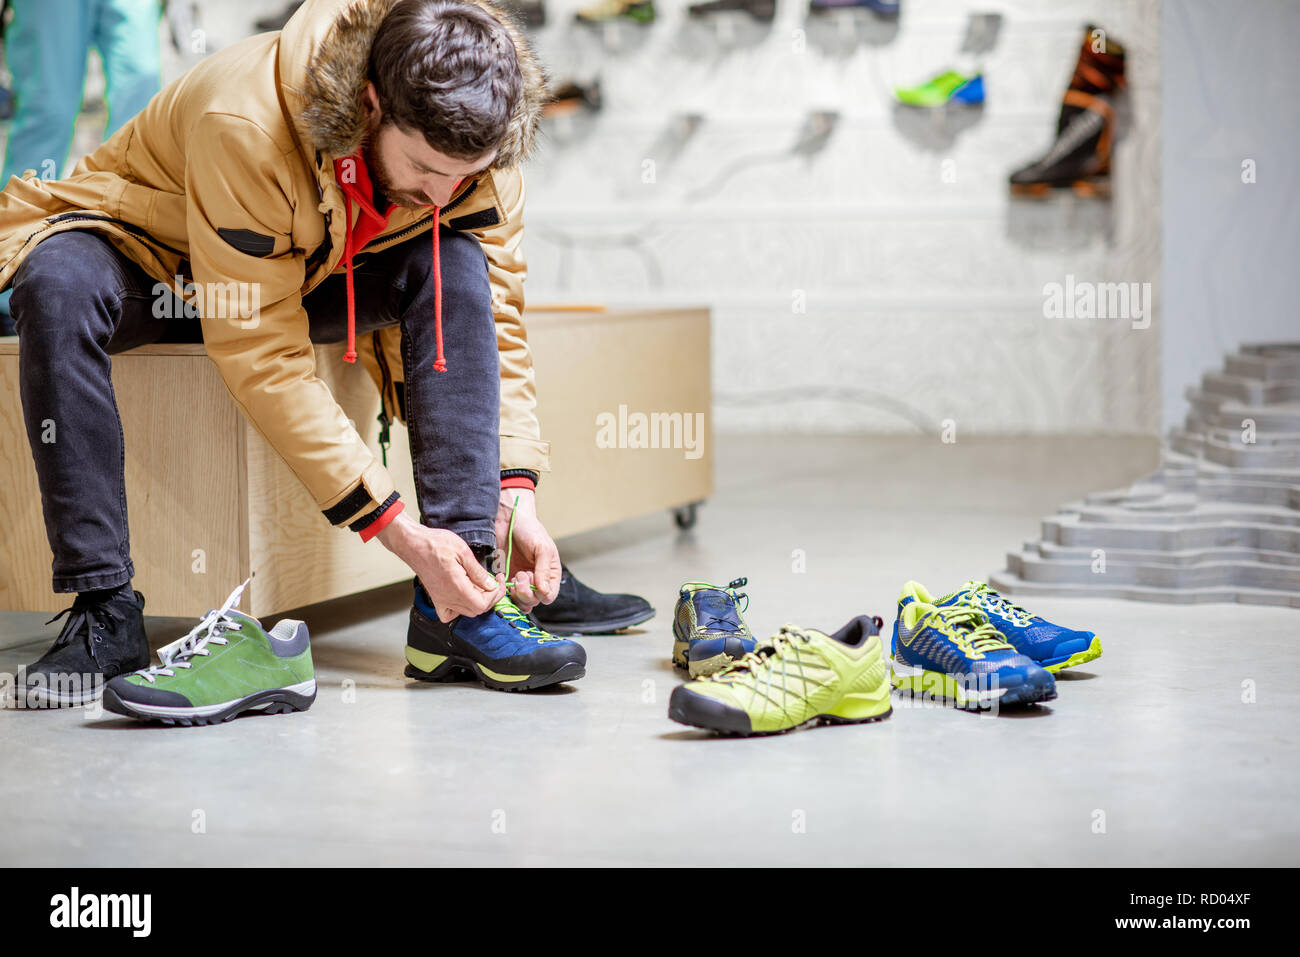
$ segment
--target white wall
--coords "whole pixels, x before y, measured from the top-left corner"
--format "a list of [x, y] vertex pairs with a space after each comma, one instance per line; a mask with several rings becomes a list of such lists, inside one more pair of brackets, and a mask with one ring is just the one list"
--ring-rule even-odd
[[[796, 30], [806, 27], [803, 5], [782, 2], [772, 28], [739, 30], [730, 38], [687, 23], [682, 0], [661, 0], [659, 23], [613, 53], [602, 46], [605, 38], [567, 23], [576, 0], [550, 4], [551, 22], [537, 38], [556, 75], [601, 75], [608, 107], [589, 121], [551, 125], [545, 154], [529, 168], [529, 300], [702, 301], [715, 307], [716, 425], [725, 431], [912, 432], [953, 417], [960, 433], [1154, 433], [1158, 427], [1158, 320], [1143, 333], [1119, 322], [1044, 320], [1042, 287], [1071, 273], [1079, 279], [1153, 282], [1159, 305], [1160, 189], [1159, 3], [1008, 0], [988, 5], [947, 0], [906, 0], [896, 37], [878, 29], [846, 54], [833, 49], [842, 39], [835, 30], [809, 31], [805, 51], [796, 50]], [[1131, 122], [1117, 149], [1114, 203], [1009, 201], [1005, 176], [1046, 149], [1086, 22], [1093, 19], [1129, 48]], [[939, 128], [895, 121], [891, 90], [955, 63], [969, 11], [1002, 11], [1002, 35], [984, 62], [990, 99], [980, 119], [948, 139]], [[841, 118], [823, 149], [798, 157], [788, 152], [812, 110], [838, 110]], [[673, 120], [685, 111], [703, 116], [697, 132], [674, 151]], [[645, 160], [655, 160], [655, 182], [642, 182]], [[791, 311], [799, 290], [806, 296], [806, 315]], [[957, 181], [944, 182], [945, 160]]]
[[[607, 106], [597, 117], [547, 125], [545, 148], [529, 169], [528, 301], [705, 302], [715, 309], [716, 426], [724, 431], [915, 432], [954, 418], [959, 433], [1154, 433], [1159, 429], [1160, 229], [1160, 0], [906, 0], [896, 28], [863, 14], [849, 31], [807, 20], [804, 3], [779, 0], [775, 25], [714, 29], [687, 22], [685, 0], [659, 0], [659, 21], [648, 29], [593, 31], [572, 24], [572, 13], [584, 0], [550, 0], [548, 25], [533, 36], [557, 78], [601, 76]], [[1006, 173], [1045, 150], [1086, 22], [1093, 19], [1129, 48], [1130, 118], [1116, 151], [1115, 201], [1011, 202], [1007, 196]], [[996, 46], [982, 59], [990, 99], [982, 114], [955, 131], [894, 110], [891, 89], [971, 59], [957, 55], [970, 12], [999, 11], [1005, 16]], [[1095, 281], [1153, 282], [1158, 306], [1152, 328], [1136, 332], [1123, 322], [1043, 319], [1043, 286], [1069, 275]], [[199, 0], [200, 21], [213, 50], [244, 35], [253, 18], [280, 7], [280, 0]], [[838, 111], [839, 120], [825, 143], [790, 152], [815, 110]], [[693, 136], [680, 137], [683, 113], [701, 117]], [[1271, 184], [1285, 173], [1280, 158], [1266, 167]], [[186, 64], [167, 49], [168, 78]], [[93, 147], [98, 130], [84, 126], [81, 142]], [[655, 161], [654, 183], [643, 182], [646, 160]]]
[[[1211, 0], [1177, 0], [1166, 5], [1164, 28], [1164, 114], [1166, 323], [1163, 349], [1165, 426], [1180, 422], [1185, 414], [1184, 392], [1207, 369], [1220, 368], [1223, 355], [1244, 342], [1300, 340], [1300, 319], [1295, 292], [1300, 250], [1300, 109], [1296, 104], [1300, 83], [1300, 60], [1295, 45], [1300, 36], [1300, 4], [1290, 0], [1257, 0], [1227, 5]], [[1256, 183], [1243, 183], [1243, 162], [1254, 160]]]

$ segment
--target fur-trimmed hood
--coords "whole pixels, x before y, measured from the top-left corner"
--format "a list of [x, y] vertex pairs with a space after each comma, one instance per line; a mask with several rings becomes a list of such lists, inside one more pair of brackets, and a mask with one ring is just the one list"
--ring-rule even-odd
[[[335, 157], [349, 156], [359, 148], [364, 137], [365, 121], [361, 98], [367, 82], [367, 70], [372, 40], [382, 20], [398, 0], [308, 0], [284, 27], [280, 41], [281, 78], [301, 131], [311, 148]], [[532, 154], [543, 106], [549, 98], [547, 76], [520, 28], [509, 14], [488, 0], [466, 0], [485, 10], [503, 24], [515, 47], [523, 78], [522, 92], [492, 168], [505, 170], [519, 165]]]

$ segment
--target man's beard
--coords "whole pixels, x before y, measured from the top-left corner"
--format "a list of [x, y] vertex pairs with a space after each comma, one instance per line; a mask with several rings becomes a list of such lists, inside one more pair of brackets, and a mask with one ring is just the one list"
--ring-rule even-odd
[[362, 147], [362, 158], [369, 173], [377, 200], [388, 202], [407, 209], [420, 209], [431, 205], [428, 197], [421, 193], [411, 193], [402, 191], [395, 188], [374, 147], [374, 138], [368, 138]]

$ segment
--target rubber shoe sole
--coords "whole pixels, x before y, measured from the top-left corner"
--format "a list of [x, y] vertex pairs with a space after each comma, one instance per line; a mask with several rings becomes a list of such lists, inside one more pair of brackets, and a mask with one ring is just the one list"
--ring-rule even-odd
[[1094, 637], [1088, 648], [1083, 651], [1075, 653], [1063, 661], [1056, 663], [1042, 665], [1047, 671], [1054, 674], [1064, 669], [1070, 668], [1099, 658], [1102, 653], [1100, 638]]
[[113, 713], [142, 720], [159, 722], [168, 725], [194, 726], [223, 723], [247, 712], [258, 712], [264, 714], [281, 714], [309, 710], [316, 697], [316, 683], [314, 679], [291, 686], [258, 692], [233, 701], [212, 705], [188, 707], [147, 705], [122, 699], [112, 687], [106, 688], [103, 695], [103, 707]]
[[560, 683], [575, 681], [585, 676], [585, 666], [578, 662], [567, 662], [555, 671], [543, 674], [509, 675], [497, 673], [468, 658], [457, 656], [444, 656], [418, 650], [408, 645], [406, 649], [407, 664], [404, 673], [407, 677], [428, 682], [456, 682], [475, 679], [490, 689], [505, 691], [521, 691], [534, 690]]
[[668, 717], [677, 723], [731, 736], [770, 736], [821, 725], [862, 724], [882, 721], [892, 716], [892, 708], [887, 703], [883, 712], [862, 717], [845, 717], [827, 714], [819, 714], [797, 725], [780, 729], [755, 731], [752, 727], [749, 715], [712, 697], [696, 694], [684, 685], [675, 688], [670, 698]]
[[724, 642], [723, 651], [714, 655], [696, 659], [690, 657], [691, 643], [679, 640], [674, 641], [672, 661], [675, 666], [686, 670], [691, 678], [703, 677], [717, 673], [745, 655], [745, 650], [739, 639], [729, 638]]
[[611, 634], [634, 626], [649, 620], [655, 616], [655, 609], [650, 609], [634, 613], [615, 619], [609, 619], [591, 622], [567, 623], [545, 623], [533, 616], [529, 616], [537, 625], [550, 634], [559, 637], [564, 637]]
[[100, 699], [106, 688], [108, 679], [99, 679], [87, 690], [69, 694], [63, 694], [52, 691], [48, 686], [35, 685], [23, 687], [15, 693], [24, 695], [29, 703], [27, 707], [37, 709], [54, 709], [80, 707], [91, 704]]
[[978, 711], [1021, 706], [1054, 700], [1058, 696], [1054, 685], [1041, 685], [1030, 682], [1005, 688], [968, 688], [965, 683], [945, 673], [901, 666], [895, 663], [890, 672], [891, 684], [901, 693], [945, 703], [962, 710]]

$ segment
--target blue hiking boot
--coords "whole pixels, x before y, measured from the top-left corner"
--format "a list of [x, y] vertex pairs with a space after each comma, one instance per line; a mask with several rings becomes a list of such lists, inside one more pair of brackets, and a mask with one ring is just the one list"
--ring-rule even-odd
[[582, 678], [585, 674], [586, 649], [572, 640], [554, 637], [534, 624], [507, 595], [498, 601], [492, 610], [476, 617], [459, 617], [448, 623], [441, 622], [424, 589], [416, 582], [405, 654], [405, 676], [428, 681], [457, 681], [473, 678], [492, 689], [514, 691], [530, 690]]
[[699, 582], [688, 582], [681, 587], [674, 617], [674, 642], [672, 658], [674, 664], [687, 670], [691, 678], [713, 674], [756, 648], [756, 642], [740, 614], [743, 610], [738, 603], [743, 597], [747, 609], [748, 596], [735, 590], [747, 584], [747, 578], [738, 578], [725, 587]]

